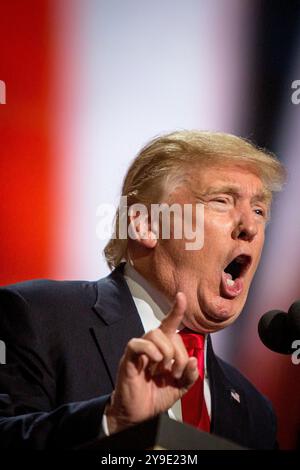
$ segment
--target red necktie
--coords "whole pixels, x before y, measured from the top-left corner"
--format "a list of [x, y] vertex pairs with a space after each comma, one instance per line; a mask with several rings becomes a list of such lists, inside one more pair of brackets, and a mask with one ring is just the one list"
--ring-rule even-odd
[[199, 376], [197, 380], [184, 396], [181, 398], [182, 414], [183, 421], [204, 431], [210, 432], [210, 419], [207, 410], [204, 398], [204, 345], [205, 337], [199, 333], [195, 333], [185, 328], [179, 332], [188, 353], [189, 357], [193, 356], [197, 358], [198, 364]]

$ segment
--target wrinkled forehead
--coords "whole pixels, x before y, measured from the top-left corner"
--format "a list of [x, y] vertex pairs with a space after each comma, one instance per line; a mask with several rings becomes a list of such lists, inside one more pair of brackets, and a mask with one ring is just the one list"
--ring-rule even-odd
[[192, 168], [187, 169], [179, 178], [177, 184], [173, 185], [173, 191], [181, 187], [182, 191], [186, 193], [190, 192], [195, 197], [219, 193], [236, 195], [241, 197], [245, 195], [255, 198], [264, 202], [270, 205], [272, 198], [272, 194], [263, 180], [258, 170], [255, 166], [238, 162], [234, 163], [229, 163], [204, 165], [196, 165]]

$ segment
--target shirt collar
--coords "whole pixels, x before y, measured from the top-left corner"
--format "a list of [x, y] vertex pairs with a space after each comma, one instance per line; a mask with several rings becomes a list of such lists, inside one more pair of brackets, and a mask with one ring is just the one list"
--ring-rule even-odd
[[170, 301], [156, 288], [145, 279], [141, 274], [137, 272], [131, 264], [127, 262], [124, 269], [124, 276], [134, 300], [144, 301], [151, 309], [155, 318], [160, 322], [162, 321], [169, 311], [172, 305]]

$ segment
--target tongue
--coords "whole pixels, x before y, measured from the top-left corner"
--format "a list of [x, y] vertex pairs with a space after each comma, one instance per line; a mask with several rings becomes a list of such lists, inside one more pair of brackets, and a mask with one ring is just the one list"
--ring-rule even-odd
[[226, 271], [222, 271], [221, 286], [221, 294], [226, 297], [233, 298], [239, 295], [242, 291], [243, 287], [243, 283], [241, 279], [239, 278], [234, 279], [236, 280], [232, 280], [232, 275], [229, 273], [224, 272]]

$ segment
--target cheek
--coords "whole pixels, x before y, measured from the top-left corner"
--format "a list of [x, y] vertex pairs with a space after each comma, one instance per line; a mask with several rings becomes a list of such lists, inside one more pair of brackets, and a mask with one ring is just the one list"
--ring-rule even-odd
[[164, 269], [171, 268], [173, 272], [175, 277], [190, 276], [197, 272], [197, 269], [202, 265], [202, 261], [201, 250], [185, 250], [185, 240], [172, 240], [164, 240], [160, 241], [159, 258], [162, 265]]
[[256, 246], [254, 251], [255, 255], [254, 254], [255, 267], [255, 271], [259, 263], [261, 256], [264, 244], [264, 234], [262, 234], [259, 239]]
[[232, 221], [229, 221], [225, 214], [211, 214], [207, 213], [205, 217], [204, 228], [205, 240], [209, 242], [213, 241], [228, 237], [228, 234], [231, 234], [232, 230]]
[[206, 256], [208, 262], [212, 262], [219, 259], [219, 258], [223, 259], [224, 255], [224, 251], [228, 242], [228, 238], [231, 232], [231, 228], [229, 223], [222, 224], [219, 220], [216, 220], [206, 224], [204, 238], [204, 245], [202, 249], [203, 252]]

